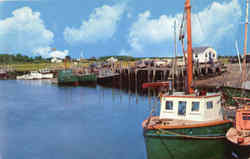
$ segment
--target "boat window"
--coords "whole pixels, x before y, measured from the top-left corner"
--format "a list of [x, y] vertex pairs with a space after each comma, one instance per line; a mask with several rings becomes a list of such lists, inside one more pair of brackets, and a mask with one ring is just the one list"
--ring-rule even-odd
[[213, 103], [214, 102], [211, 101], [207, 102], [207, 109], [213, 109]]
[[250, 113], [243, 113], [243, 120], [250, 120]]
[[192, 102], [192, 111], [197, 112], [199, 111], [200, 103], [201, 102]]
[[178, 115], [186, 115], [186, 103], [188, 102], [183, 101], [179, 101], [178, 110]]
[[168, 110], [173, 110], [173, 101], [166, 101], [165, 109]]

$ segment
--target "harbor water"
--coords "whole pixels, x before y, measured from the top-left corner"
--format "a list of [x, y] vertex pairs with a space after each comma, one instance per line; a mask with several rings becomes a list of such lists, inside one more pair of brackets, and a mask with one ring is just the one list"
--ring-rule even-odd
[[84, 87], [59, 87], [47, 81], [23, 81], [8, 80], [4, 81], [0, 81], [0, 100], [1, 104], [0, 111], [0, 159], [101, 159], [147, 159], [142, 126], [142, 121], [147, 118], [156, 100], [145, 96], [141, 96], [125, 92], [118, 89], [104, 88], [100, 86]]

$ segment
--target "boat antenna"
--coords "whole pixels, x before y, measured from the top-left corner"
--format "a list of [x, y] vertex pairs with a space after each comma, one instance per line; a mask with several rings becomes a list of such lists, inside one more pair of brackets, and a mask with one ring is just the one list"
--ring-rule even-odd
[[187, 23], [187, 51], [188, 55], [187, 64], [188, 62], [187, 69], [188, 80], [187, 83], [187, 93], [191, 94], [195, 92], [194, 91], [192, 87], [191, 87], [193, 79], [193, 69], [192, 58], [193, 60], [192, 53], [192, 39], [191, 22], [191, 9], [190, 0], [186, 0], [185, 6]]
[[244, 52], [243, 61], [243, 65], [242, 80], [242, 84], [244, 84], [244, 82], [245, 82], [247, 78], [246, 73], [246, 64], [247, 48], [247, 41], [248, 25], [248, 0], [246, 0], [246, 13], [245, 26], [245, 30], [244, 45]]

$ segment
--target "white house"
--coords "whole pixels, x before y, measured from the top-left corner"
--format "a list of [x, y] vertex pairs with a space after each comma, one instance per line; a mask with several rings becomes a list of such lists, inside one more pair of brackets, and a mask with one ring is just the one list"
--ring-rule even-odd
[[160, 66], [164, 66], [168, 63], [167, 62], [162, 60], [156, 59], [154, 61], [153, 59], [154, 65], [159, 67]]
[[113, 57], [111, 57], [106, 60], [106, 61], [110, 63], [114, 63], [118, 61], [119, 60]]
[[53, 57], [51, 60], [52, 63], [61, 63], [63, 60], [57, 57]]
[[199, 62], [197, 63], [202, 63], [217, 62], [217, 54], [215, 50], [213, 48], [209, 47], [197, 47], [192, 49], [193, 56], [193, 60], [195, 63]]

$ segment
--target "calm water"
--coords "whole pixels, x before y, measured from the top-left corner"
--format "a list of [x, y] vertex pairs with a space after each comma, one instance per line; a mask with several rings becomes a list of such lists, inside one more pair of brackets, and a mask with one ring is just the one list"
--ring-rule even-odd
[[146, 159], [146, 152], [141, 124], [144, 119], [148, 116], [154, 102], [146, 97], [131, 95], [116, 89], [103, 88], [98, 86], [96, 88], [80, 87], [59, 87], [51, 84], [45, 81], [0, 81], [0, 159], [101, 159]]
[[[0, 159], [96, 159], [100, 158], [107, 159], [145, 159], [146, 155], [141, 123], [147, 116], [151, 110], [147, 97], [140, 97], [130, 96], [126, 93], [116, 90], [98, 87], [94, 88], [82, 87], [57, 87], [46, 82], [36, 81], [0, 81], [0, 100], [1, 104], [0, 109]], [[135, 103], [138, 99], [138, 104]]]

